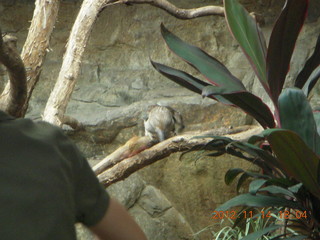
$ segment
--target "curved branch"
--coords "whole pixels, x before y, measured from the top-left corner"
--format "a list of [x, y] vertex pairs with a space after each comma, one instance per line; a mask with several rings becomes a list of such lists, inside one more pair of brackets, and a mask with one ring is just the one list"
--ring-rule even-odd
[[[157, 144], [152, 147], [141, 152], [131, 157], [124, 159], [118, 163], [113, 166], [108, 164], [109, 169], [108, 169], [103, 172], [99, 169], [102, 173], [98, 175], [100, 182], [106, 187], [114, 183], [126, 178], [136, 171], [157, 161], [169, 156], [171, 154], [176, 152], [187, 151], [193, 151], [201, 149], [206, 150], [213, 150], [207, 147], [207, 143], [213, 139], [211, 138], [194, 138], [195, 133], [173, 137]], [[246, 126], [233, 129], [219, 129], [208, 132], [198, 133], [195, 135], [220, 135], [231, 134], [233, 135], [227, 136], [237, 140], [243, 140], [254, 134], [261, 132], [261, 127], [251, 127]]]
[[105, 7], [109, 5], [116, 4], [125, 4], [129, 5], [136, 4], [148, 4], [161, 9], [173, 16], [180, 19], [189, 19], [213, 15], [224, 16], [224, 8], [220, 6], [208, 6], [196, 8], [185, 9], [176, 7], [176, 6], [166, 0], [107, 0], [105, 6]]
[[196, 8], [188, 9], [184, 9], [176, 7], [176, 6], [169, 2], [165, 0], [119, 0], [119, 3], [134, 4], [149, 4], [153, 6], [157, 7], [165, 11], [171, 15], [179, 19], [190, 19], [200, 17], [213, 15], [224, 16], [224, 8], [220, 6], [207, 6]]
[[[207, 16], [215, 15], [219, 16], [224, 17], [224, 7], [220, 6], [213, 6], [213, 5], [189, 9], [179, 8], [173, 4], [166, 0], [108, 0], [105, 6], [115, 4], [125, 4], [129, 5], [138, 4], [148, 4], [161, 9], [165, 11], [176, 18], [184, 20]], [[262, 15], [252, 12], [251, 15], [255, 18], [257, 22], [263, 25], [264, 23], [264, 19]]]
[[22, 106], [25, 104], [27, 95], [27, 86], [26, 81], [27, 81], [25, 68], [22, 60], [19, 54], [16, 49], [16, 44], [17, 38], [13, 36], [9, 35], [2, 36], [1, 29], [0, 32], [0, 62], [7, 68], [9, 76], [11, 91], [2, 93], [0, 97], [0, 109], [8, 113], [13, 116], [18, 117], [23, 117]]

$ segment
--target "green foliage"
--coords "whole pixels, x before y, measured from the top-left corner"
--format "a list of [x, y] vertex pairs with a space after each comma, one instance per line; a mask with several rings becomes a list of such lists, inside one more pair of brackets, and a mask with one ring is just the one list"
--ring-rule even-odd
[[[274, 231], [284, 226], [283, 225], [284, 219], [281, 219], [277, 213], [283, 209], [279, 208], [273, 209], [270, 208], [260, 209], [254, 208], [256, 209], [247, 209], [247, 213], [249, 212], [253, 213], [252, 216], [244, 219], [240, 227], [240, 223], [229, 218], [221, 220], [221, 224], [226, 225], [226, 220], [229, 225], [223, 227], [218, 231], [212, 231], [214, 239], [219, 240], [267, 240], [276, 239], [280, 235]], [[297, 234], [292, 228], [288, 228], [289, 235], [293, 237]], [[266, 217], [266, 213], [268, 213], [268, 217]], [[273, 224], [276, 222], [278, 223], [277, 225]], [[289, 236], [287, 239], [291, 239]]]
[[286, 89], [280, 96], [278, 102], [280, 113], [281, 127], [285, 129], [291, 130], [298, 134], [301, 138], [308, 146], [312, 150], [319, 155], [320, 153], [320, 139], [319, 135], [317, 131], [317, 127], [311, 107], [307, 99], [302, 90], [298, 89]]
[[[227, 172], [225, 178], [227, 185], [239, 176], [237, 190], [246, 179], [252, 179], [248, 193], [240, 195], [221, 205], [217, 210], [224, 211], [235, 206], [258, 207], [285, 207], [291, 211], [301, 210], [308, 212], [308, 218], [292, 219], [287, 224], [302, 224], [307, 232], [309, 238], [320, 239], [320, 156], [320, 116], [319, 112], [313, 112], [307, 98], [313, 88], [320, 77], [320, 34], [313, 53], [300, 72], [295, 82], [295, 87], [282, 91], [289, 67], [297, 38], [304, 23], [309, 0], [287, 0], [275, 24], [267, 47], [262, 33], [256, 22], [242, 6], [235, 0], [224, 0], [225, 14], [227, 23], [233, 36], [238, 42], [265, 90], [271, 98], [275, 110], [273, 114], [267, 105], [257, 96], [247, 91], [241, 82], [219, 61], [202, 50], [183, 41], [161, 25], [161, 32], [164, 39], [171, 50], [201, 73], [209, 82], [202, 81], [183, 71], [171, 68], [155, 62], [151, 62], [156, 70], [175, 82], [201, 95], [241, 109], [255, 118], [265, 130], [261, 134], [253, 136], [246, 142], [239, 142], [223, 137], [216, 137], [208, 144], [218, 151], [210, 155], [220, 154], [223, 152], [234, 155], [252, 162], [263, 169], [263, 174], [250, 173], [241, 169], [232, 169]], [[272, 231], [273, 226], [269, 226], [245, 239], [254, 239]], [[285, 239], [304, 239], [303, 235]], [[282, 239], [286, 237], [284, 232], [284, 237], [280, 236], [274, 239]]]
[[268, 81], [272, 99], [274, 103], [276, 103], [283, 87], [287, 73], [288, 72], [291, 58], [295, 45], [297, 39], [304, 22], [308, 6], [308, 0], [287, 0], [277, 21], [273, 29], [270, 39], [267, 54], [267, 69]]
[[[297, 77], [296, 81], [295, 82], [295, 87], [302, 88], [306, 88], [307, 91], [305, 91], [306, 95], [309, 95], [310, 91], [313, 87], [319, 77], [320, 71], [320, 34], [319, 34], [314, 52], [310, 58], [306, 62], [304, 67]], [[317, 72], [313, 70], [317, 68]], [[314, 74], [311, 73], [315, 72], [314, 73]]]
[[267, 81], [266, 64], [265, 57], [266, 59], [266, 45], [264, 37], [256, 22], [247, 12], [243, 7], [243, 6], [236, 1], [230, 0], [224, 0], [225, 7], [225, 11], [228, 25], [234, 37], [240, 44], [250, 63], [259, 79], [261, 83], [267, 91], [269, 90]]
[[231, 74], [231, 72], [220, 62], [197, 47], [185, 43], [179, 38], [169, 31], [161, 24], [161, 33], [169, 48], [176, 54], [203, 74], [204, 76], [211, 84], [209, 84], [188, 74], [183, 71], [171, 68], [167, 66], [152, 61], [152, 65], [162, 74], [177, 83], [197, 93], [201, 93], [203, 96], [213, 98], [225, 104], [237, 106], [254, 117], [264, 128], [270, 127], [271, 128], [275, 126], [273, 115], [267, 105], [258, 97], [246, 90], [241, 81]]

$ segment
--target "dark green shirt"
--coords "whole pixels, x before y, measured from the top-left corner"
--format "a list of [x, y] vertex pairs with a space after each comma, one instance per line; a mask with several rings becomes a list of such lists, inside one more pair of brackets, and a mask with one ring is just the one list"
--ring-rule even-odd
[[40, 123], [35, 123], [27, 119], [15, 119], [0, 111], [0, 239], [7, 240], [51, 240], [63, 240], [76, 239], [74, 223], [81, 222], [88, 226], [96, 224], [104, 215], [108, 206], [109, 198], [106, 192], [97, 179], [86, 160], [77, 148], [60, 129], [44, 122]]

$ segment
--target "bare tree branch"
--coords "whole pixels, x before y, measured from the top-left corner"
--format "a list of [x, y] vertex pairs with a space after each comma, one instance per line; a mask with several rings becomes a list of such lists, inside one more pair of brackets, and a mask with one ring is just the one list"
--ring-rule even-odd
[[179, 19], [191, 19], [199, 17], [208, 16], [213, 15], [224, 16], [224, 8], [220, 6], [206, 6], [197, 8], [185, 9], [179, 8], [174, 5], [168, 1], [164, 0], [120, 0], [116, 1], [110, 1], [108, 2], [113, 2], [113, 4], [119, 3], [119, 4], [123, 3], [124, 4], [148, 4], [159, 8], [165, 11], [171, 15]]
[[10, 92], [6, 92], [0, 95], [0, 109], [8, 113], [13, 116], [18, 117], [23, 117], [22, 106], [25, 104], [27, 95], [26, 74], [25, 68], [21, 58], [16, 48], [16, 44], [17, 38], [13, 36], [9, 35], [2, 36], [1, 29], [0, 32], [0, 62], [7, 68], [9, 76], [10, 81], [9, 83], [12, 89]]
[[79, 73], [80, 66], [85, 48], [87, 44], [93, 25], [98, 16], [99, 12], [101, 11], [106, 0], [84, 0], [78, 15], [72, 28], [66, 48], [66, 51], [63, 58], [62, 66], [60, 70], [59, 75], [54, 88], [49, 97], [43, 116], [43, 120], [59, 126], [63, 126], [63, 123], [69, 123], [63, 121], [64, 115], [70, 98], [74, 89]]
[[[165, 11], [171, 15], [179, 19], [185, 20], [187, 19], [191, 19], [201, 17], [214, 15], [223, 17], [225, 16], [224, 11], [224, 7], [220, 6], [213, 6], [213, 5], [189, 9], [179, 8], [173, 4], [166, 0], [109, 0], [107, 4], [105, 5], [122, 4], [132, 5], [135, 4], [148, 4], [161, 9]], [[255, 18], [257, 22], [263, 25], [264, 23], [264, 19], [262, 15], [253, 12], [252, 11], [251, 16]]]
[[[60, 0], [51, 1], [47, 1], [37, 0], [35, 3], [35, 9], [33, 15], [32, 21], [29, 29], [27, 38], [22, 50], [21, 57], [26, 69], [27, 87], [26, 100], [18, 99], [19, 96], [15, 96], [16, 101], [25, 102], [19, 106], [20, 112], [19, 114], [21, 117], [25, 115], [28, 107], [28, 103], [32, 94], [34, 88], [38, 81], [46, 55], [49, 49], [49, 42], [56, 20], [59, 8]], [[11, 95], [11, 86], [15, 87], [13, 82], [11, 80], [6, 86], [3, 92], [1, 102], [5, 105], [10, 106], [12, 103], [9, 96]]]
[[124, 159], [135, 155], [146, 149], [151, 147], [152, 146], [156, 143], [153, 139], [147, 136], [140, 137], [136, 136], [134, 136], [122, 146], [102, 160], [96, 165], [92, 168], [97, 175], [110, 168]]
[[29, 100], [32, 94], [33, 90], [39, 79], [46, 56], [49, 51], [49, 43], [51, 35], [55, 25], [59, 9], [60, 0], [51, 1], [47, 1], [37, 0], [35, 3], [35, 9], [33, 15], [32, 21], [29, 29], [27, 38], [22, 50], [21, 57], [25, 65], [27, 72], [27, 82], [28, 94], [26, 103], [24, 107], [24, 114], [27, 110]]
[[[115, 166], [109, 165], [108, 167], [112, 166], [112, 167], [99, 174], [98, 177], [101, 183], [106, 187], [118, 181], [125, 179], [133, 173], [140, 169], [166, 157], [175, 152], [179, 152], [183, 151], [192, 150], [192, 151], [201, 149], [205, 150], [205, 149], [209, 150], [207, 143], [213, 139], [209, 138], [194, 138], [195, 133], [191, 133], [193, 134], [189, 134], [178, 136], [173, 137], [157, 144], [150, 148], [143, 151], [138, 154], [131, 157], [125, 159], [114, 165]], [[232, 133], [232, 135], [227, 136], [232, 138], [236, 140], [243, 140], [254, 134], [261, 132], [261, 127], [252, 126], [254, 127], [242, 127], [234, 129], [224, 129], [216, 131], [213, 135], [223, 135]], [[198, 133], [199, 135], [208, 134], [208, 132], [203, 133]], [[101, 172], [101, 168], [99, 171]]]

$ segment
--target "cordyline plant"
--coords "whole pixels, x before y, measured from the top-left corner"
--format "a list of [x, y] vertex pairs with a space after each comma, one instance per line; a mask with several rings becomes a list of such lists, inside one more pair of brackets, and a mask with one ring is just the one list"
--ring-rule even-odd
[[[283, 207], [286, 212], [285, 219], [290, 220], [285, 222], [300, 228], [304, 235], [292, 236], [284, 231], [276, 239], [302, 239], [306, 237], [314, 239], [320, 239], [320, 167], [319, 163], [320, 145], [319, 131], [320, 127], [320, 113], [313, 112], [307, 98], [320, 76], [320, 34], [313, 53], [297, 76], [294, 87], [283, 90], [283, 86], [286, 78], [297, 38], [304, 23], [308, 7], [308, 0], [287, 0], [273, 28], [268, 47], [266, 45], [263, 34], [256, 22], [236, 0], [224, 0], [226, 21], [233, 36], [238, 42], [249, 61], [261, 84], [271, 99], [274, 106], [274, 112], [257, 96], [247, 90], [240, 80], [233, 75], [222, 63], [202, 50], [183, 41], [161, 25], [161, 32], [164, 39], [170, 49], [202, 74], [208, 81], [203, 81], [185, 72], [152, 61], [152, 65], [162, 74], [177, 83], [203, 96], [211, 98], [223, 103], [237, 107], [254, 117], [265, 130], [259, 135], [252, 136], [247, 142], [239, 142], [223, 137], [214, 137], [210, 144], [218, 150], [213, 156], [227, 152], [250, 161], [262, 168], [263, 174], [252, 173], [238, 168], [230, 169], [226, 174], [225, 180], [229, 184], [239, 175], [238, 188], [247, 178], [252, 178], [248, 193], [237, 196], [215, 210], [223, 211], [236, 206], [243, 206], [243, 212], [253, 207]], [[255, 239], [277, 229], [281, 225], [273, 225], [259, 232], [253, 233], [242, 239]]]

